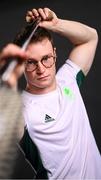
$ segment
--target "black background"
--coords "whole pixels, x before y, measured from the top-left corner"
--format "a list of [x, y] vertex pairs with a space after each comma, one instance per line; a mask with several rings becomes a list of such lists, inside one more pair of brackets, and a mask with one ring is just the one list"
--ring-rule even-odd
[[[66, 0], [11, 0], [5, 1], [7, 0], [1, 0], [0, 3], [0, 50], [7, 43], [12, 42], [16, 34], [22, 27], [25, 23], [25, 15], [27, 11], [33, 8], [45, 7], [49, 7], [51, 9], [56, 12], [57, 16], [64, 19], [80, 21], [81, 22], [96, 28], [99, 36], [99, 41], [93, 65], [81, 89], [81, 91], [86, 107], [90, 121], [93, 132], [99, 149], [101, 153], [101, 150], [101, 117], [100, 109], [101, 99], [101, 66], [101, 38], [100, 40], [101, 34], [100, 30], [101, 26], [100, 14], [101, 8], [101, 1], [99, 0]], [[56, 34], [54, 34], [55, 42], [57, 48], [58, 60], [57, 69], [61, 66], [64, 61], [68, 56], [69, 52], [71, 48], [71, 45], [68, 40]], [[25, 81], [23, 80], [22, 81], [24, 86]]]

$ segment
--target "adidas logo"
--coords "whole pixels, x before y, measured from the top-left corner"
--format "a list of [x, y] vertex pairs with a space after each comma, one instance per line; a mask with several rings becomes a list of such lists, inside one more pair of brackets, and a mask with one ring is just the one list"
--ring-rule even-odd
[[55, 119], [46, 114], [45, 117], [45, 122], [50, 122], [55, 120]]

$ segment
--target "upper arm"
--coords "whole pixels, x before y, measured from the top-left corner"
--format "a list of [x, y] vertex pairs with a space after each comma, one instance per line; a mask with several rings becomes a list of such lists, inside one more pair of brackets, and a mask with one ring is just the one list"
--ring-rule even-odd
[[74, 47], [69, 56], [69, 59], [79, 66], [82, 70], [85, 75], [87, 75], [87, 74], [89, 71], [91, 66], [94, 59], [95, 54], [98, 40], [97, 32], [96, 34], [96, 37], [93, 39], [92, 39], [89, 41], [83, 44], [78, 45]]

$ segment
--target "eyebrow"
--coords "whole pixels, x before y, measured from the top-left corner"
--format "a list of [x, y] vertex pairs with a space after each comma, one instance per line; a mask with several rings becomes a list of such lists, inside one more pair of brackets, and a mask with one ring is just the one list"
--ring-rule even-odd
[[[52, 56], [54, 55], [50, 53], [50, 54], [43, 55], [41, 59], [41, 60], [46, 57], [51, 56]], [[39, 60], [32, 58], [27, 59], [30, 60], [38, 62], [37, 61]]]

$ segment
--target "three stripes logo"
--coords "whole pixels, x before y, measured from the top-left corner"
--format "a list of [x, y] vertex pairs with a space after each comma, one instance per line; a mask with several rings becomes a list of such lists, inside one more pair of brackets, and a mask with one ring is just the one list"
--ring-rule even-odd
[[46, 114], [45, 117], [45, 121], [46, 123], [49, 122], [56, 120], [55, 119]]

